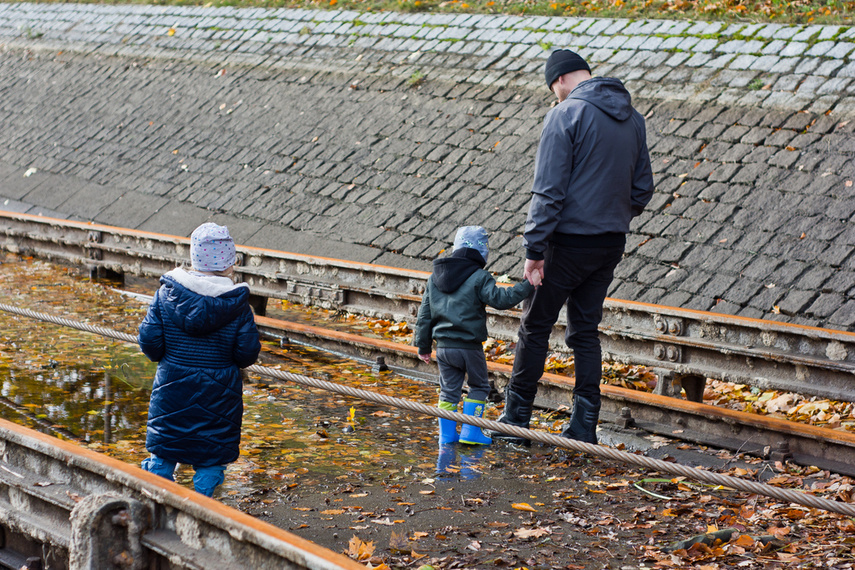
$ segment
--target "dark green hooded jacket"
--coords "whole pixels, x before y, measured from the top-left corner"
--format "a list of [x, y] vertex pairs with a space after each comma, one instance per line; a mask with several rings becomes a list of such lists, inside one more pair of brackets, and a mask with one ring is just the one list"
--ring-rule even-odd
[[518, 304], [535, 289], [526, 279], [512, 287], [499, 287], [490, 273], [483, 269], [486, 262], [476, 250], [469, 248], [460, 248], [447, 258], [438, 259], [433, 262], [434, 270], [428, 281], [418, 315], [414, 339], [420, 354], [430, 354], [433, 339], [439, 348], [482, 348], [481, 344], [487, 339], [486, 312], [487, 305], [497, 309], [508, 309]]

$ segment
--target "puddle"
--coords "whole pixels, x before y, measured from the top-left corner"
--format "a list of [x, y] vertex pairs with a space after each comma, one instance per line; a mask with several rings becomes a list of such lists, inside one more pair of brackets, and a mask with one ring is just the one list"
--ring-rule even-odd
[[[388, 477], [414, 469], [435, 470], [437, 461], [435, 419], [353, 398], [249, 375], [244, 388], [244, 418], [240, 460], [228, 467], [226, 480], [218, 494], [239, 498], [270, 487], [280, 491], [319, 484], [343, 476]], [[72, 440], [136, 465], [145, 457], [145, 424], [151, 384], [156, 367], [134, 346], [77, 330], [0, 313], [0, 392], [3, 416], [23, 425]], [[120, 294], [108, 284], [92, 283], [71, 269], [36, 260], [8, 256], [0, 267], [1, 302], [135, 334], [148, 305], [134, 297]], [[263, 347], [267, 364], [291, 372], [416, 401], [434, 403], [438, 387], [384, 372], [374, 372], [370, 367], [308, 348], [265, 341]], [[301, 312], [287, 302], [271, 311], [275, 316], [329, 326], [326, 313]], [[155, 281], [136, 281], [134, 292], [152, 294]], [[176, 480], [189, 486], [192, 472], [181, 468]], [[460, 461], [448, 462], [448, 474], [458, 473]], [[487, 449], [479, 460], [490, 461], [494, 452]], [[479, 466], [472, 464], [466, 473], [477, 476]], [[341, 322], [341, 328], [355, 329], [354, 325]]]

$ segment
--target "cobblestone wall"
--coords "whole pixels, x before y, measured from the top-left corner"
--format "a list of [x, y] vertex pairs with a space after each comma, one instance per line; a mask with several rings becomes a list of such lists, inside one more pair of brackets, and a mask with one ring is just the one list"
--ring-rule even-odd
[[855, 172], [855, 28], [842, 27], [518, 17], [52, 4], [0, 4], [0, 122], [0, 207], [181, 235], [208, 218], [227, 224], [244, 244], [425, 270], [450, 241], [458, 224], [480, 223], [491, 231], [491, 270], [516, 277], [522, 270], [521, 238], [541, 120], [552, 102], [542, 80], [542, 64], [552, 47], [574, 47], [593, 63], [594, 73], [624, 79], [646, 120], [658, 191], [646, 213], [637, 219], [610, 295], [619, 298], [846, 329], [855, 324], [855, 204], [852, 183]]

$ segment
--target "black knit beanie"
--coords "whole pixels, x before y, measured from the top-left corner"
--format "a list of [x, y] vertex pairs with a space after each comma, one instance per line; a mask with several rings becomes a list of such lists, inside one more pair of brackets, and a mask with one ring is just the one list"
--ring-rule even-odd
[[552, 84], [562, 75], [579, 70], [586, 70], [590, 73], [590, 68], [583, 58], [573, 51], [565, 49], [553, 51], [546, 62], [545, 71], [545, 76], [547, 87], [551, 89]]

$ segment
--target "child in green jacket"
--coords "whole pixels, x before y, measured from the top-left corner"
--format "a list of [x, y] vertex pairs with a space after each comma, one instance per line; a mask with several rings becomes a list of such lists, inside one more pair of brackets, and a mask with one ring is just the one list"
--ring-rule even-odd
[[[463, 414], [479, 417], [483, 415], [485, 402], [490, 389], [482, 344], [487, 338], [486, 305], [499, 309], [508, 309], [516, 305], [529, 295], [540, 282], [539, 272], [532, 281], [525, 280], [510, 288], [499, 287], [490, 273], [484, 270], [488, 255], [488, 237], [484, 228], [479, 226], [465, 226], [457, 231], [451, 256], [433, 261], [434, 270], [428, 281], [418, 315], [414, 338], [421, 359], [427, 363], [431, 360], [432, 340], [437, 342], [436, 358], [440, 373], [440, 395], [438, 407], [455, 412], [461, 395], [464, 377], [468, 375], [469, 396], [464, 400]], [[464, 424], [458, 437], [457, 423], [452, 420], [439, 419], [439, 442], [443, 444], [457, 442], [478, 445], [489, 444], [493, 441], [476, 426]]]

